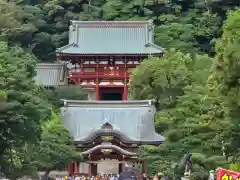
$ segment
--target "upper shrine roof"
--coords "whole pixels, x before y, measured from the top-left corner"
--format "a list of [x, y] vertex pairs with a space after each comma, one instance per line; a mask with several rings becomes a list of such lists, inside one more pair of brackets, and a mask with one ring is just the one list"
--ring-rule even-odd
[[160, 144], [164, 141], [164, 137], [156, 133], [154, 123], [155, 112], [156, 110], [154, 106], [151, 101], [82, 101], [64, 100], [64, 107], [61, 108], [61, 116], [63, 123], [65, 127], [70, 133], [73, 137], [75, 142], [81, 143], [85, 143], [93, 140], [95, 137], [105, 135], [113, 135], [117, 136], [124, 142], [134, 143], [141, 144]]
[[79, 54], [86, 55], [134, 55], [139, 54], [148, 55], [150, 54], [161, 55], [164, 49], [154, 44], [154, 27], [152, 21], [72, 21], [69, 30], [69, 44], [56, 50], [57, 54], [68, 54], [75, 55]]

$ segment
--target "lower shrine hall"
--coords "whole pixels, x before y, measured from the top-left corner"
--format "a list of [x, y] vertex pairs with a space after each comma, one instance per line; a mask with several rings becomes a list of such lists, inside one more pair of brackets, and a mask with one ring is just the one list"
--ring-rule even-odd
[[124, 168], [125, 164], [131, 164], [133, 167], [142, 172], [147, 172], [147, 165], [145, 161], [139, 161], [138, 158], [140, 145], [159, 145], [164, 141], [163, 137], [155, 132], [154, 122], [155, 108], [152, 101], [84, 101], [64, 100], [64, 107], [61, 108], [62, 119], [65, 127], [71, 134], [74, 139], [77, 151], [81, 152], [86, 163], [81, 163], [75, 162], [69, 165], [69, 174], [81, 174], [96, 175], [100, 173], [110, 173], [119, 174]]
[[146, 161], [138, 161], [140, 145], [159, 145], [164, 141], [164, 137], [156, 133], [154, 125], [155, 108], [152, 101], [148, 100], [144, 101], [133, 101], [129, 100], [128, 90], [131, 84], [129, 80], [133, 69], [150, 56], [163, 56], [164, 49], [154, 43], [154, 26], [152, 21], [71, 21], [69, 28], [69, 40], [68, 44], [56, 50], [57, 63], [39, 63], [36, 68], [37, 74], [35, 78], [36, 83], [48, 87], [54, 88], [60, 86], [76, 85], [88, 92], [88, 101], [63, 100], [65, 105], [61, 108], [61, 115], [64, 126], [69, 132], [73, 138], [76, 149], [84, 158], [84, 162], [73, 162], [68, 164], [68, 171], [69, 175], [77, 175], [82, 174], [95, 175], [99, 173], [120, 173], [124, 168], [124, 164], [130, 164], [135, 168], [142, 172], [147, 172], [147, 165]]

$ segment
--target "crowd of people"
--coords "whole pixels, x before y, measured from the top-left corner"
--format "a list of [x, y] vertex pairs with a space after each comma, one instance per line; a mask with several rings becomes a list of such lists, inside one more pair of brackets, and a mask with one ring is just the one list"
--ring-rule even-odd
[[159, 180], [160, 178], [156, 175], [152, 177], [147, 177], [147, 175], [145, 174], [140, 175], [142, 176], [133, 176], [128, 177], [128, 178], [126, 177], [122, 177], [118, 174], [101, 174], [103, 175], [91, 176], [83, 176], [85, 175], [79, 176], [71, 176], [59, 177], [61, 176], [56, 177], [56, 180], [126, 180], [126, 178], [128, 179], [128, 180], [132, 179], [130, 180]]
[[70, 176], [60, 177], [56, 177], [56, 180], [117, 180], [119, 179], [119, 175], [117, 174], [118, 175], [114, 174], [101, 174], [103, 175], [91, 176], [83, 176], [85, 175], [79, 176]]

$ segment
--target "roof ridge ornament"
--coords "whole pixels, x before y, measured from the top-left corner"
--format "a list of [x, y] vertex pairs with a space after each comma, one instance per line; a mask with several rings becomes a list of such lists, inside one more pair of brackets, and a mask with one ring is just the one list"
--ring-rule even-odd
[[70, 31], [76, 31], [76, 23], [74, 21], [70, 21], [70, 28], [69, 26]]
[[148, 105], [152, 105], [152, 101], [150, 99], [148, 103], [150, 104]]
[[111, 123], [107, 121], [102, 125], [101, 129], [113, 129], [113, 127]]
[[64, 100], [63, 103], [64, 101], [64, 107], [68, 106], [67, 105], [67, 101]]
[[154, 22], [152, 19], [148, 21], [148, 24], [150, 28], [153, 28], [154, 25], [153, 21]]

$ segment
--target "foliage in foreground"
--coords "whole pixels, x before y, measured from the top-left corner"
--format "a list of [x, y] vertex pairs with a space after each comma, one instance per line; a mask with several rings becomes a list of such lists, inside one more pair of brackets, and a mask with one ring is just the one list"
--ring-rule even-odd
[[0, 140], [1, 144], [0, 155], [0, 171], [6, 174], [12, 173], [12, 171], [15, 167], [10, 158], [14, 153], [12, 153], [16, 148], [23, 147], [25, 143], [33, 143], [37, 142], [40, 138], [41, 134], [41, 121], [47, 118], [49, 113], [49, 109], [46, 105], [42, 100], [38, 92], [38, 88], [32, 79], [35, 73], [34, 67], [36, 60], [34, 56], [30, 54], [24, 52], [22, 48], [16, 47], [8, 47], [7, 42], [0, 42], [0, 86], [1, 92], [0, 94], [1, 98], [0, 121]]
[[55, 88], [51, 90], [47, 90], [46, 93], [49, 104], [50, 103], [56, 108], [61, 108], [59, 107], [63, 106], [63, 101], [62, 103], [61, 99], [76, 100], [86, 100], [88, 99], [88, 95], [86, 91], [81, 88], [80, 86], [74, 85], [69, 85], [67, 86], [60, 86]]
[[53, 170], [57, 170], [55, 169], [61, 170], [66, 168], [68, 163], [74, 160], [81, 160], [81, 156], [75, 151], [75, 149], [72, 138], [69, 135], [69, 134], [63, 126], [58, 115], [54, 113], [53, 113], [51, 118], [50, 120], [43, 123], [43, 131], [41, 136], [41, 140], [38, 145], [32, 147], [31, 152], [33, 165], [35, 165], [36, 166], [38, 170], [44, 171], [46, 172], [45, 176], [46, 176]]
[[[238, 51], [239, 23], [239, 11], [232, 13], [225, 26], [223, 38], [218, 43], [216, 62], [216, 67], [212, 68], [212, 77], [209, 76], [208, 87], [204, 86], [209, 74], [210, 61], [208, 57], [204, 56], [193, 57], [195, 53], [200, 53], [214, 54], [214, 40], [219, 37], [221, 23], [226, 17], [226, 11], [240, 5], [238, 0], [202, 1], [138, 1], [127, 2], [123, 0], [61, 1], [20, 1], [8, 2], [4, 0], [0, 0], [0, 27], [1, 39], [8, 40], [7, 44], [19, 45], [25, 49], [30, 50], [42, 61], [55, 61], [55, 48], [67, 44], [68, 32], [68, 24], [70, 20], [146, 20], [153, 19], [156, 26], [156, 43], [166, 48], [175, 48], [191, 55], [186, 55], [180, 52], [173, 52], [162, 59], [144, 64], [139, 67], [140, 71], [136, 72], [134, 82], [133, 96], [138, 99], [145, 98], [154, 98], [158, 100], [158, 105], [162, 110], [158, 115], [156, 122], [158, 132], [163, 133], [167, 138], [166, 144], [159, 148], [147, 149], [149, 161], [155, 160], [155, 164], [149, 163], [152, 169], [169, 173], [174, 177], [182, 175], [182, 156], [188, 151], [194, 152], [193, 157], [196, 166], [194, 172], [206, 172], [211, 167], [225, 163], [220, 149], [224, 147], [224, 152], [233, 164], [234, 168], [238, 168], [239, 156], [239, 142], [233, 139], [239, 139], [238, 100], [238, 63], [239, 55]], [[33, 166], [26, 155], [28, 149], [48, 141], [53, 142], [52, 135], [45, 132], [41, 133], [40, 120], [45, 118], [47, 106], [40, 98], [36, 86], [31, 82], [34, 66], [30, 60], [35, 59], [32, 55], [24, 53], [21, 48], [8, 48], [4, 42], [0, 47], [0, 137], [2, 142], [0, 152], [1, 162], [4, 166], [3, 172], [7, 174], [13, 174], [33, 172], [45, 161], [48, 165], [46, 171], [53, 166], [49, 161], [59, 157], [53, 154], [47, 159], [42, 159]], [[41, 136], [46, 141], [38, 141]], [[59, 102], [52, 100], [57, 107]], [[219, 136], [213, 137], [220, 131]], [[218, 77], [223, 77], [219, 81]], [[16, 113], [19, 109], [21, 113]], [[145, 73], [141, 75], [141, 71]]]
[[[163, 172], [168, 175], [171, 179], [178, 179], [184, 174], [184, 157], [187, 152], [192, 152], [192, 179], [206, 179], [209, 170], [215, 169], [220, 166], [233, 169], [238, 171], [239, 165], [239, 152], [240, 147], [239, 140], [240, 136], [239, 105], [239, 60], [240, 56], [239, 52], [240, 22], [240, 10], [236, 10], [235, 12], [231, 12], [223, 28], [223, 36], [217, 42], [216, 49], [217, 55], [213, 60], [206, 57], [197, 55], [192, 58], [192, 64], [191, 68], [185, 63], [180, 63], [179, 59], [175, 59], [176, 63], [172, 63], [173, 59], [178, 53], [176, 52], [154, 61], [145, 61], [136, 69], [132, 79], [139, 79], [133, 83], [133, 96], [140, 99], [147, 97], [141, 96], [145, 91], [144, 87], [148, 87], [147, 95], [159, 100], [158, 89], [162, 90], [163, 88], [156, 88], [156, 82], [164, 82], [159, 85], [166, 88], [175, 87], [175, 84], [181, 84], [180, 88], [181, 94], [176, 95], [170, 91], [166, 91], [170, 94], [165, 95], [165, 99], [169, 99], [170, 106], [161, 106], [161, 111], [158, 112], [156, 120], [156, 130], [167, 138], [164, 144], [159, 147], [142, 147], [141, 152], [141, 158], [147, 158], [149, 162], [152, 172]], [[171, 71], [167, 71], [162, 64], [170, 64], [169, 68]], [[180, 69], [190, 73], [183, 73], [177, 74]], [[170, 101], [169, 95], [175, 97], [174, 101]], [[189, 55], [182, 55], [181, 59], [186, 59]], [[169, 79], [169, 83], [165, 83], [164, 79]], [[158, 71], [162, 72], [156, 76]], [[148, 76], [143, 77], [144, 73]], [[141, 92], [134, 94], [137, 91]]]
[[240, 118], [240, 80], [240, 54], [239, 50], [240, 44], [240, 9], [229, 13], [228, 18], [224, 24], [223, 29], [223, 34], [221, 38], [217, 41], [216, 48], [217, 53], [215, 59], [212, 70], [211, 78], [209, 78], [208, 86], [219, 93], [218, 95], [223, 97], [224, 110], [225, 116], [225, 120], [228, 124], [227, 129], [228, 130], [222, 133], [225, 151], [226, 155], [232, 163], [240, 164]]
[[71, 162], [75, 160], [82, 161], [81, 155], [76, 152], [74, 147], [72, 138], [70, 137], [68, 132], [64, 128], [60, 120], [58, 115], [52, 112], [51, 118], [43, 123], [42, 124], [42, 130], [41, 139], [34, 143], [25, 143], [23, 147], [12, 150], [10, 156], [5, 155], [5, 158], [12, 159], [12, 163], [16, 166], [12, 166], [12, 172], [8, 173], [7, 177], [11, 179], [16, 179], [19, 177], [27, 176], [32, 177], [37, 177], [38, 171], [44, 171], [45, 173], [42, 179], [46, 179], [46, 178], [52, 170], [64, 170], [67, 166], [68, 162]]
[[39, 170], [45, 170], [47, 175], [52, 169], [61, 169], [65, 168], [68, 162], [74, 159], [81, 159], [80, 155], [76, 154], [72, 139], [62, 125], [58, 116], [54, 112], [51, 116], [51, 109], [44, 96], [46, 92], [41, 90], [40, 87], [36, 86], [33, 80], [35, 73], [35, 66], [36, 60], [34, 56], [24, 52], [20, 47], [8, 47], [7, 42], [0, 42], [0, 110], [0, 140], [1, 144], [0, 155], [0, 171], [11, 179], [16, 179], [19, 177], [26, 175], [35, 176]]

